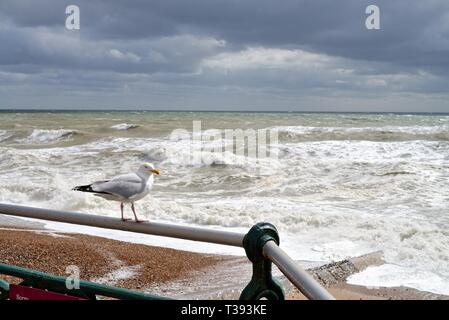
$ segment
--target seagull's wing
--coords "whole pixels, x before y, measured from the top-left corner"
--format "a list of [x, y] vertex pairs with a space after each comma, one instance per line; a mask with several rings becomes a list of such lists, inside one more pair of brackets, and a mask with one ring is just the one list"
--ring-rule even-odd
[[133, 196], [142, 192], [145, 187], [145, 183], [144, 180], [134, 173], [118, 176], [108, 181], [102, 181], [96, 182], [91, 185], [92, 191], [100, 193], [105, 193], [119, 196], [125, 198], [129, 198]]

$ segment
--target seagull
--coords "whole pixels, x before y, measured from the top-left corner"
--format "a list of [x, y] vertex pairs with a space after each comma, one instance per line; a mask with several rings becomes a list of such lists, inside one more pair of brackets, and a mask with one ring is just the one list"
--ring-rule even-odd
[[134, 206], [134, 202], [143, 198], [150, 193], [154, 180], [154, 175], [159, 175], [159, 170], [154, 168], [153, 164], [149, 163], [143, 163], [136, 172], [117, 176], [109, 180], [99, 181], [93, 182], [92, 184], [74, 187], [72, 190], [84, 192], [88, 192], [105, 199], [120, 202], [121, 216], [122, 221], [126, 221], [131, 219], [125, 219], [123, 213], [124, 203], [131, 203], [131, 207], [137, 224], [146, 220], [139, 220], [137, 217]]

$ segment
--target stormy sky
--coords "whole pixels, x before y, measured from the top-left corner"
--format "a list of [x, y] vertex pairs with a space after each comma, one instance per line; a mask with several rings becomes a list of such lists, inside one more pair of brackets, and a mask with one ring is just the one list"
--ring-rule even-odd
[[[315, 0], [161, 0], [157, 1], [145, 0], [0, 0], [0, 108], [12, 109], [27, 108], [201, 110], [310, 111], [360, 111], [449, 112], [449, 0]], [[380, 8], [380, 30], [367, 30], [365, 9], [372, 3]], [[80, 30], [66, 30], [67, 5], [77, 5], [80, 9]]]

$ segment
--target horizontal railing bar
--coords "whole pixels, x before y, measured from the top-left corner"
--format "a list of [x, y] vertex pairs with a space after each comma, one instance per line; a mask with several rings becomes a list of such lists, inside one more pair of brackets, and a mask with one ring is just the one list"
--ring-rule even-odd
[[39, 208], [7, 204], [0, 203], [0, 214], [47, 220], [66, 223], [83, 225], [102, 228], [134, 232], [153, 235], [205, 242], [241, 247], [243, 246], [243, 242], [244, 234], [212, 229], [152, 222], [137, 223], [130, 221], [123, 221], [117, 218], [93, 215], [74, 212], [56, 210]]
[[266, 258], [270, 259], [279, 269], [308, 299], [319, 300], [335, 300], [335, 298], [324, 288], [305, 270], [296, 262], [287, 255], [273, 240], [266, 242], [263, 248], [263, 252]]

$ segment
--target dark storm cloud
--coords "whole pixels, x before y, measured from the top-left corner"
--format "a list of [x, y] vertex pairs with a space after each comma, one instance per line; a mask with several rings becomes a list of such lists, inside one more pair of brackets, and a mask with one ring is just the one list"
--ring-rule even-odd
[[[282, 92], [285, 97], [300, 93], [304, 96], [334, 97], [343, 96], [360, 100], [364, 93], [400, 95], [405, 93], [421, 95], [446, 94], [449, 70], [449, 4], [447, 0], [412, 1], [360, 0], [281, 1], [253, 0], [178, 0], [152, 1], [84, 0], [80, 1], [40, 0], [1, 0], [0, 5], [0, 83], [11, 88], [40, 88], [44, 91], [72, 89], [80, 94], [104, 90], [133, 92], [137, 96], [148, 97], [171, 86], [186, 95], [195, 88], [201, 88], [206, 105], [226, 95], [220, 88], [230, 88], [245, 104], [250, 96], [257, 102], [267, 98], [263, 92]], [[81, 8], [81, 31], [65, 31], [65, 6], [75, 4]], [[365, 8], [370, 4], [377, 4], [381, 10], [381, 31], [368, 31], [365, 27]], [[294, 99], [282, 101], [282, 96], [273, 95], [272, 100], [286, 106], [294, 104]], [[14, 97], [3, 90], [4, 100], [14, 104]], [[100, 101], [106, 97], [92, 95], [91, 99]], [[449, 109], [444, 103], [438, 108]], [[183, 102], [181, 95], [178, 104]]]
[[[386, 61], [414, 66], [425, 66], [440, 65], [446, 68], [449, 63], [449, 2], [444, 0], [419, 1], [349, 0], [294, 1], [286, 0], [277, 2], [264, 0], [237, 1], [233, 0], [157, 1], [89, 1], [70, 1], [82, 7], [83, 26], [88, 36], [100, 39], [115, 39], [119, 40], [140, 39], [173, 35], [185, 32], [189, 32], [222, 38], [235, 45], [288, 46], [299, 46], [322, 52], [351, 58]], [[33, 1], [29, 0], [4, 0], [0, 5], [1, 12], [19, 26], [35, 27], [42, 26], [57, 27], [61, 28], [65, 17], [61, 13], [69, 2], [50, 0]], [[367, 32], [364, 25], [366, 6], [374, 3], [380, 6], [382, 15], [382, 32]]]

